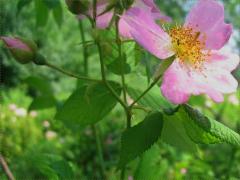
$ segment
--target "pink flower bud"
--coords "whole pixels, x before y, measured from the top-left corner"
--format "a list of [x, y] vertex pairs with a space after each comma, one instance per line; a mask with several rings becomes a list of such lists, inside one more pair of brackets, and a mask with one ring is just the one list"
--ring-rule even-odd
[[15, 38], [1, 36], [0, 39], [2, 39], [6, 46], [10, 51], [11, 53], [18, 62], [22, 64], [25, 64], [30, 62], [33, 61], [36, 55], [37, 47], [35, 43], [33, 41], [20, 38], [15, 37]]

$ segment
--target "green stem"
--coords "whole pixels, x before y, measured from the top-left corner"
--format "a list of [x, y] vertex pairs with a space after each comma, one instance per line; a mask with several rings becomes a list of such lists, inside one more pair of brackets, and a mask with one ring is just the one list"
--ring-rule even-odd
[[128, 107], [127, 106], [118, 95], [115, 91], [109, 84], [107, 81], [105, 74], [105, 70], [103, 58], [101, 46], [99, 42], [97, 40], [96, 42], [98, 49], [100, 61], [101, 70], [102, 80], [111, 93], [116, 99], [123, 107], [126, 110], [124, 111], [128, 111]]
[[102, 143], [99, 133], [99, 127], [98, 129], [96, 125], [92, 125], [92, 129], [94, 134], [97, 147], [98, 159], [99, 157], [100, 164], [101, 174], [103, 179], [105, 179], [105, 165], [103, 155], [103, 150], [102, 145], [101, 141]]
[[96, 27], [96, 23], [97, 13], [97, 0], [93, 0], [93, 23], [94, 29]]
[[89, 78], [87, 77], [76, 75], [67, 71], [64, 70], [64, 69], [57, 67], [56, 66], [51, 64], [47, 62], [46, 61], [45, 66], [47, 66], [64, 74], [71, 77], [82, 80], [97, 82], [101, 82], [101, 80]]
[[[99, 131], [96, 125], [92, 125], [92, 129], [95, 136], [95, 138], [97, 149], [98, 155], [100, 166], [102, 178], [105, 179], [105, 165], [103, 155], [102, 142], [98, 132]], [[84, 75], [87, 76], [88, 76], [88, 66], [89, 68], [88, 61], [88, 52], [85, 44], [86, 40], [85, 38], [84, 29], [81, 21], [79, 21], [79, 26], [81, 37], [83, 44], [83, 52], [84, 68]]]
[[121, 39], [119, 37], [119, 25], [118, 27], [119, 22], [119, 18], [120, 17], [116, 16], [115, 24], [116, 32], [116, 43], [118, 47], [118, 55], [121, 65], [121, 78], [123, 90], [123, 95], [125, 104], [127, 104], [126, 86], [125, 81], [124, 70], [123, 72], [124, 66], [124, 60], [122, 56], [122, 48]]
[[134, 99], [134, 103], [133, 101], [129, 107], [132, 108], [140, 99], [152, 89], [154, 85], [156, 85], [162, 76], [162, 74], [157, 77], [155, 79], [145, 91], [135, 100]]
[[87, 76], [88, 76], [88, 54], [86, 46], [86, 41], [83, 27], [82, 22], [83, 21], [79, 21], [79, 27], [82, 41], [83, 45], [83, 51], [84, 67], [84, 75]]

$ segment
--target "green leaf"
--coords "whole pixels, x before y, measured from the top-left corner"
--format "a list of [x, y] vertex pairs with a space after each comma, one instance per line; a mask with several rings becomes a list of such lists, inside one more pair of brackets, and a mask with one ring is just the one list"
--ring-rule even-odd
[[139, 156], [145, 151], [151, 147], [158, 139], [160, 137], [163, 125], [163, 117], [161, 113], [159, 112], [154, 112], [146, 117], [143, 121], [136, 125], [124, 131], [122, 135], [121, 142], [120, 160], [118, 166], [120, 168], [124, 167], [128, 162]]
[[[57, 113], [55, 118], [61, 120], [67, 126], [73, 129], [73, 130], [79, 128], [80, 126], [84, 126], [95, 123], [101, 120], [113, 109], [117, 102], [116, 100], [109, 91], [103, 83], [97, 83], [90, 85], [81, 87], [75, 91], [73, 93], [67, 100], [63, 106]], [[121, 90], [120, 85], [114, 82], [108, 82], [120, 97]]]
[[32, 102], [29, 107], [29, 111], [32, 110], [37, 110], [49, 108], [57, 106], [56, 105], [56, 101], [54, 97], [55, 96], [48, 95], [44, 95], [46, 96], [41, 96], [34, 98]]
[[182, 119], [181, 114], [178, 112], [174, 113], [176, 114], [170, 116], [168, 115], [164, 115], [164, 123], [161, 138], [164, 142], [177, 148], [181, 150], [190, 152], [195, 153], [197, 152], [197, 147], [195, 143], [190, 139], [185, 130], [183, 123], [184, 119]]
[[194, 109], [188, 105], [185, 105], [181, 106], [180, 111], [181, 115], [184, 120], [184, 126], [189, 136], [194, 142], [202, 144], [222, 143], [225, 142], [233, 145], [240, 146], [240, 135], [221, 123], [215, 120], [213, 120], [205, 116], [198, 111]]
[[168, 168], [167, 160], [162, 158], [160, 152], [161, 152], [160, 147], [156, 144], [155, 144], [148, 150], [143, 154], [139, 162], [136, 170], [134, 174], [134, 179], [137, 180], [157, 180], [164, 179], [164, 174], [167, 170]]
[[32, 2], [32, 0], [19, 0], [17, 6], [17, 15], [21, 12], [22, 8], [27, 5], [31, 3], [29, 2]]
[[63, 19], [63, 12], [61, 4], [59, 3], [60, 4], [53, 9], [53, 14], [55, 21], [58, 25], [60, 27], [62, 25]]
[[42, 0], [45, 5], [50, 9], [53, 9], [60, 5], [60, 1], [58, 0]]
[[[121, 75], [123, 72], [123, 74], [127, 74], [131, 72], [131, 68], [130, 68], [129, 64], [126, 63], [126, 60], [125, 55], [126, 57], [125, 53], [123, 57], [124, 59], [122, 61], [124, 62], [122, 62], [121, 63], [121, 59], [118, 58], [114, 61], [108, 65], [107, 66], [108, 70], [109, 70], [114, 73], [118, 75]], [[123, 67], [121, 71], [121, 66], [124, 66]], [[123, 63], [123, 65], [121, 64]]]
[[28, 86], [40, 92], [41, 95], [49, 95], [53, 94], [51, 86], [49, 82], [45, 79], [39, 77], [31, 76], [24, 80], [24, 81], [27, 85], [28, 83]]
[[31, 162], [33, 162], [34, 167], [36, 167], [41, 173], [45, 175], [50, 179], [72, 179], [74, 176], [73, 171], [71, 167], [68, 162], [61, 157], [56, 155], [43, 153], [33, 153], [33, 156], [31, 156]]
[[46, 5], [43, 0], [35, 0], [35, 4], [36, 18], [36, 23], [37, 27], [41, 27], [46, 25], [47, 23], [49, 11], [47, 6]]
[[[171, 114], [175, 112], [176, 110], [176, 105], [174, 105], [167, 101], [161, 94], [160, 88], [156, 86], [154, 86], [149, 92], [138, 101], [138, 105], [139, 104], [146, 107], [150, 108], [153, 110], [157, 111], [161, 111], [162, 109], [167, 113]], [[137, 99], [143, 92], [143, 90], [135, 89], [131, 87], [128, 87], [127, 89], [128, 93], [133, 99]]]
[[173, 62], [175, 60], [175, 56], [172, 56], [162, 61], [160, 65], [159, 63], [158, 69], [157, 67], [154, 77], [155, 75], [155, 77], [162, 76], [164, 73], [169, 67]]

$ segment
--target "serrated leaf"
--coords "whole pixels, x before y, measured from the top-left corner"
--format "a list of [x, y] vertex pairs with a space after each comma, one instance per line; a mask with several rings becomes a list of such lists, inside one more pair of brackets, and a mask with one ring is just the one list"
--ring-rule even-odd
[[59, 3], [55, 8], [54, 6], [53, 13], [53, 14], [55, 21], [59, 27], [62, 25], [63, 19], [63, 12], [61, 4]]
[[174, 113], [176, 114], [170, 116], [168, 115], [164, 115], [164, 123], [161, 138], [164, 142], [177, 148], [181, 150], [190, 152], [195, 153], [197, 152], [197, 147], [195, 143], [190, 139], [185, 130], [183, 123], [184, 120], [179, 112]]
[[[56, 119], [60, 120], [67, 126], [74, 130], [82, 126], [87, 126], [85, 125], [93, 124], [101, 120], [113, 109], [117, 102], [116, 100], [109, 91], [103, 83], [96, 83], [88, 86], [84, 86], [74, 91], [72, 95], [67, 99], [62, 108], [60, 108], [55, 117]], [[121, 89], [120, 85], [114, 82], [108, 82], [117, 93], [120, 97]]]
[[194, 142], [204, 144], [221, 143], [225, 142], [233, 145], [240, 146], [240, 135], [221, 123], [217, 121], [211, 119], [205, 116], [195, 109], [194, 109], [188, 105], [184, 105], [180, 108], [180, 112], [184, 121], [184, 126], [189, 136]]
[[36, 23], [37, 27], [41, 27], [46, 25], [48, 18], [49, 11], [47, 6], [46, 5], [43, 0], [35, 0], [34, 3], [35, 1], [35, 5], [36, 19]]
[[122, 135], [121, 142], [120, 160], [118, 166], [120, 168], [124, 167], [127, 163], [140, 155], [148, 149], [157, 141], [161, 134], [163, 123], [163, 117], [161, 113], [159, 112], [154, 112], [146, 117], [143, 121], [136, 125], [124, 131]]
[[154, 145], [142, 155], [137, 167], [137, 168], [134, 174], [134, 179], [137, 180], [145, 180], [149, 179], [152, 180], [156, 180], [163, 179], [164, 175], [164, 172], [166, 172], [168, 167], [167, 162], [167, 160], [161, 158], [160, 149], [158, 145], [156, 144]]
[[45, 109], [53, 107], [57, 106], [56, 105], [56, 101], [54, 97], [55, 96], [48, 95], [44, 95], [46, 96], [39, 96], [33, 99], [33, 100], [28, 109], [30, 110], [28, 111], [32, 110], [36, 110]]

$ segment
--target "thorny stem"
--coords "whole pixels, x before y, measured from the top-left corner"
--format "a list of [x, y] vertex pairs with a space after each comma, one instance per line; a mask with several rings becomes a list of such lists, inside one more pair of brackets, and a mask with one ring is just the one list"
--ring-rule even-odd
[[7, 163], [2, 155], [0, 153], [0, 165], [2, 166], [3, 170], [4, 171], [6, 175], [9, 180], [15, 180], [15, 179], [10, 169], [9, 168]]
[[57, 67], [56, 66], [51, 64], [47, 62], [45, 62], [45, 66], [47, 66], [62, 73], [66, 75], [77, 79], [90, 81], [97, 82], [101, 82], [101, 80], [89, 78], [88, 77], [76, 75], [67, 71], [64, 70], [64, 69]]

